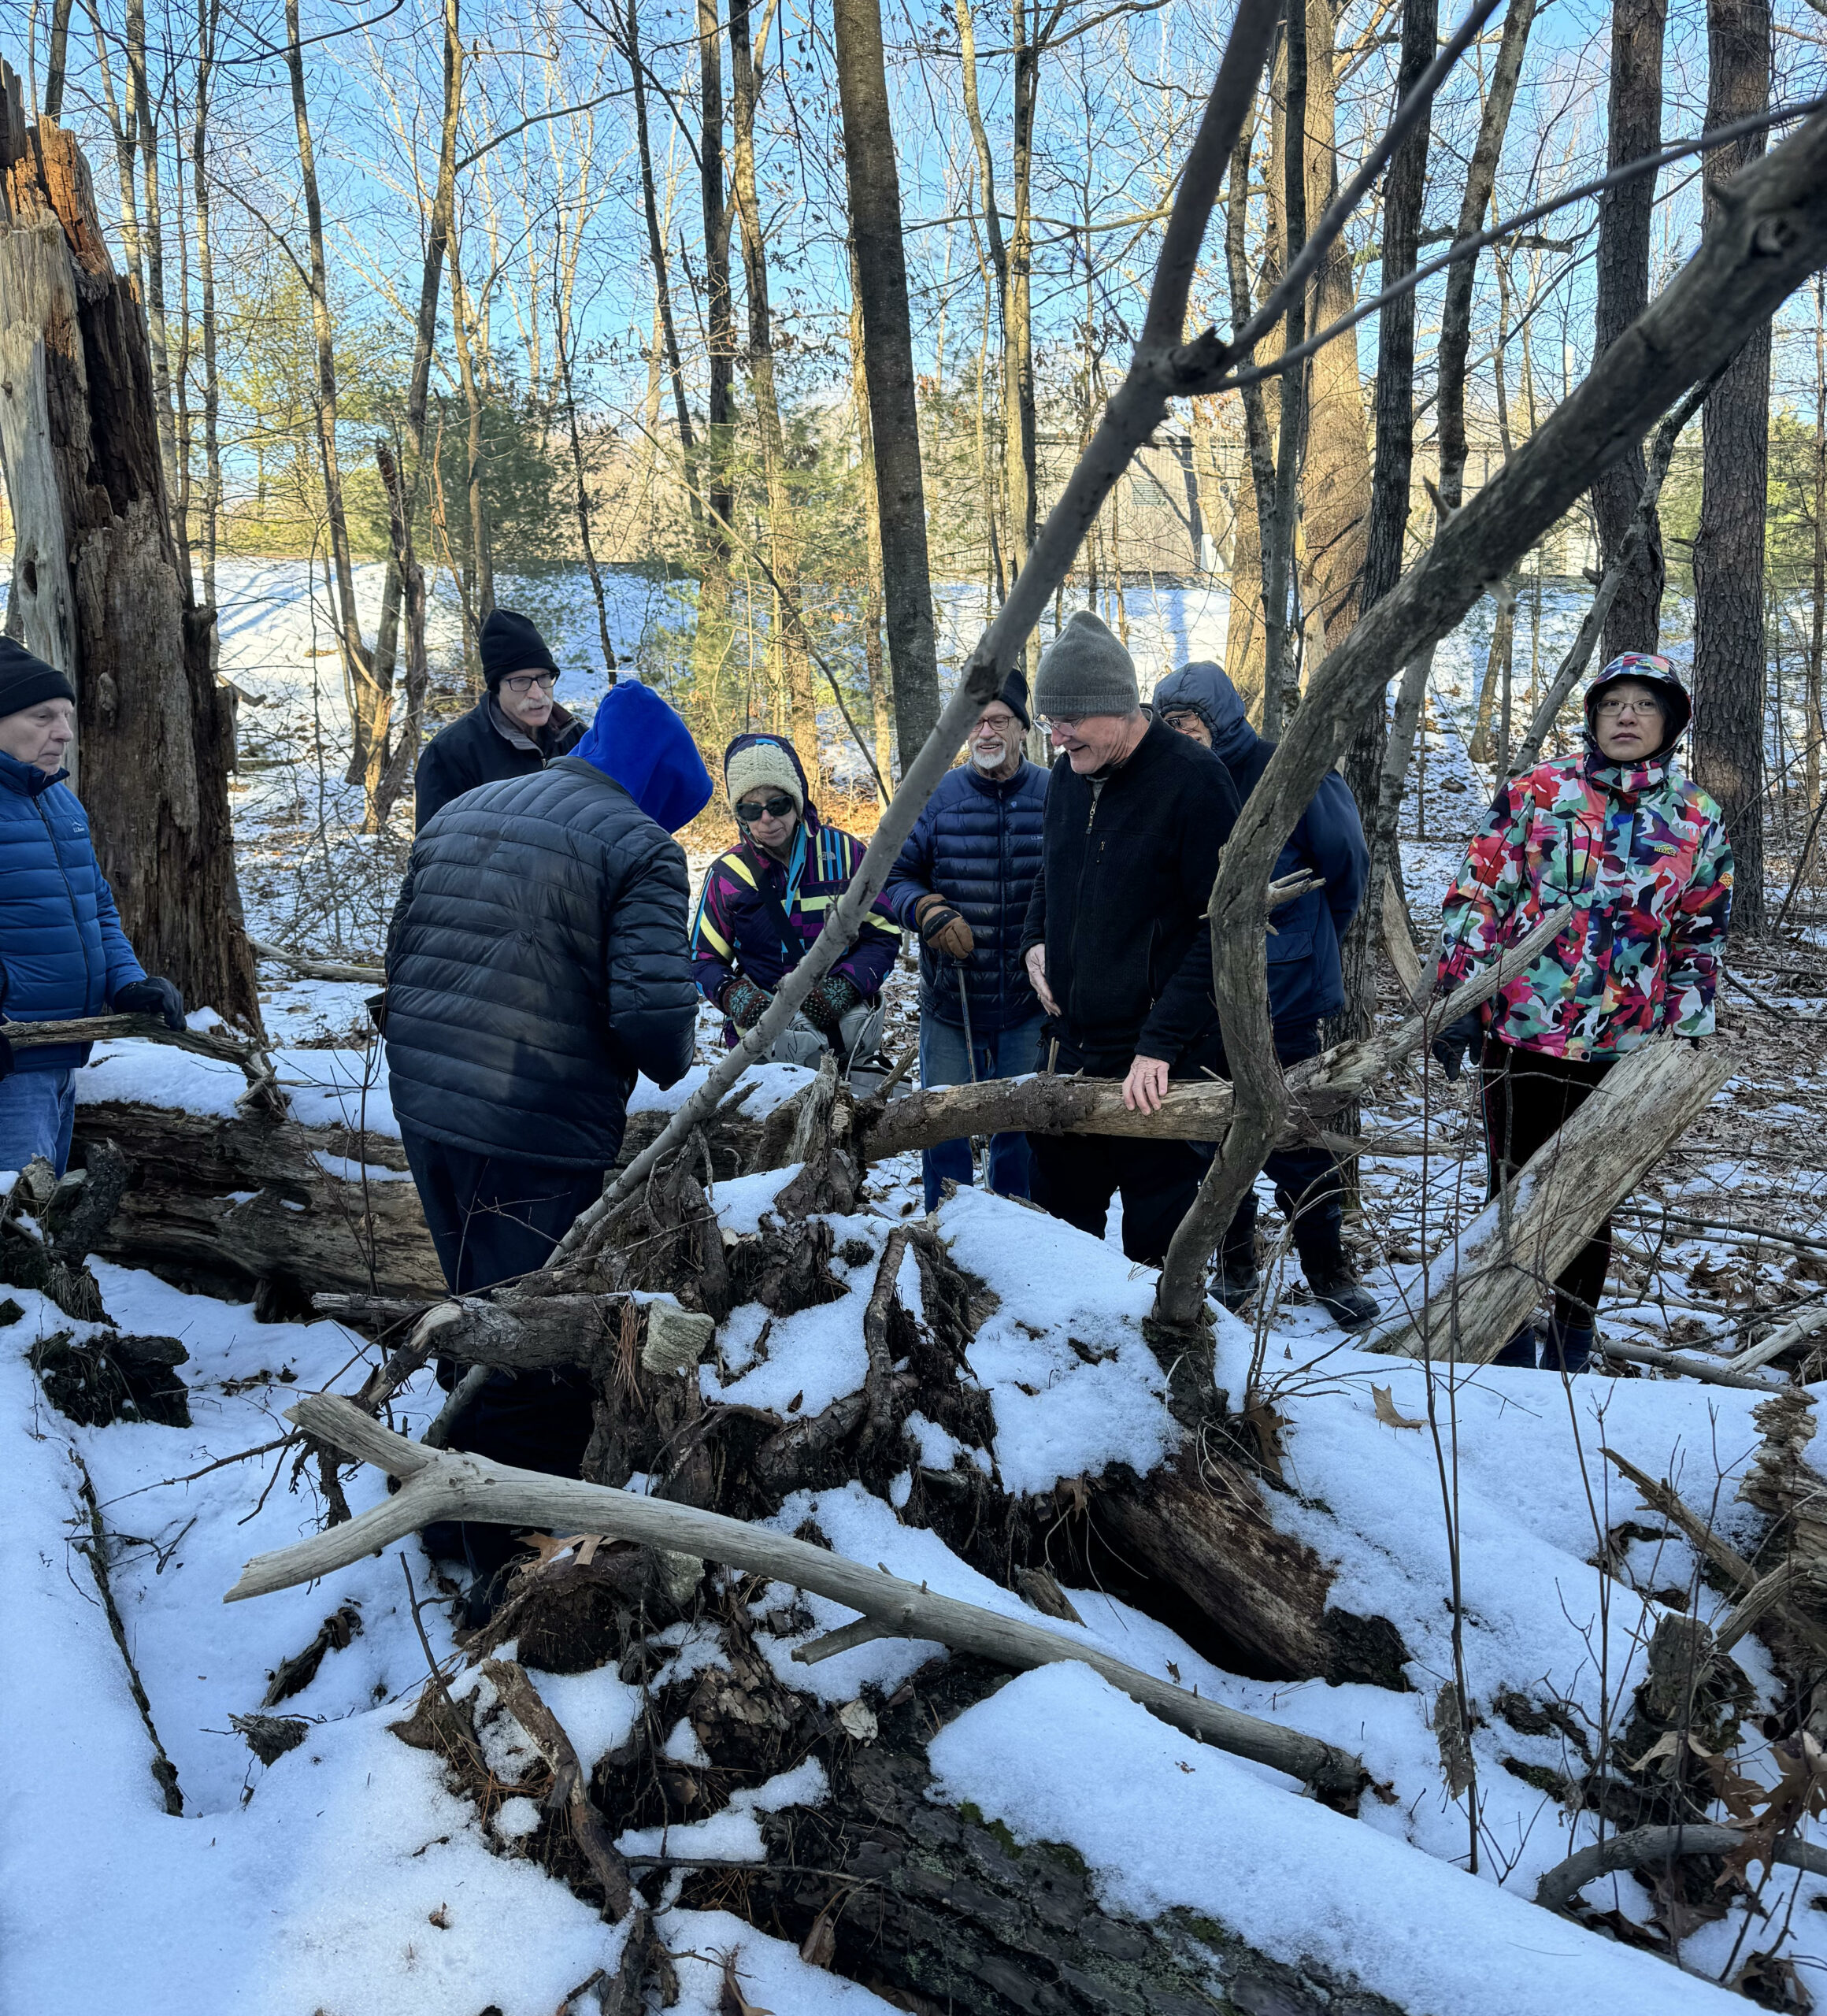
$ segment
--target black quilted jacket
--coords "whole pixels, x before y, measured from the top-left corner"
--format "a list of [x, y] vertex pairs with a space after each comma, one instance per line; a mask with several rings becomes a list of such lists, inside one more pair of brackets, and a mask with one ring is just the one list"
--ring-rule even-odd
[[448, 806], [419, 832], [388, 934], [386, 1041], [393, 1107], [402, 1124], [444, 1144], [485, 1154], [591, 1169], [613, 1164], [624, 1132], [627, 1099], [638, 1072], [664, 1088], [681, 1077], [691, 1062], [696, 1000], [687, 936], [687, 879], [683, 850], [619, 784], [578, 758], [561, 758], [538, 773], [481, 786]]

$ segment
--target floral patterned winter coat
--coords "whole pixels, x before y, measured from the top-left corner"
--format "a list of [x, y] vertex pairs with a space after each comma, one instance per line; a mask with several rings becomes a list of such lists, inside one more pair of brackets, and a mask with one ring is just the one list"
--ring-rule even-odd
[[1575, 915], [1555, 944], [1480, 1011], [1487, 1029], [1510, 1044], [1576, 1059], [1620, 1056], [1665, 1031], [1684, 1037], [1711, 1033], [1718, 970], [1729, 914], [1733, 860], [1717, 804], [1663, 758], [1625, 766], [1595, 754], [1543, 764], [1503, 787], [1444, 902], [1440, 980], [1456, 985], [1492, 962], [1553, 910], [1572, 901]]

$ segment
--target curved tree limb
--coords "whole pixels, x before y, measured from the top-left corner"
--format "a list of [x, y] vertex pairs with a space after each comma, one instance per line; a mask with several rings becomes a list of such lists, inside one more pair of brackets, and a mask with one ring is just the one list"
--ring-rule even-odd
[[[1545, 1873], [1538, 1883], [1535, 1902], [1556, 1912], [1564, 1910], [1583, 1887], [1600, 1876], [1684, 1857], [1732, 1855], [1744, 1847], [1747, 1838], [1741, 1830], [1725, 1825], [1699, 1824], [1639, 1827], [1587, 1847]], [[1817, 1875], [1827, 1875], [1827, 1849], [1787, 1836], [1776, 1840], [1770, 1851], [1774, 1862]]]
[[1065, 1660], [1080, 1661], [1170, 1724], [1224, 1749], [1288, 1772], [1336, 1803], [1351, 1803], [1366, 1779], [1360, 1760], [1321, 1741], [1158, 1681], [1063, 1632], [939, 1595], [795, 1539], [687, 1505], [511, 1468], [475, 1455], [441, 1453], [391, 1432], [339, 1395], [302, 1395], [287, 1415], [309, 1434], [402, 1480], [401, 1490], [356, 1518], [250, 1562], [224, 1600], [239, 1600], [308, 1581], [350, 1564], [436, 1520], [453, 1518], [607, 1534], [759, 1573], [825, 1596], [889, 1626], [895, 1635], [933, 1640], [1020, 1670]]

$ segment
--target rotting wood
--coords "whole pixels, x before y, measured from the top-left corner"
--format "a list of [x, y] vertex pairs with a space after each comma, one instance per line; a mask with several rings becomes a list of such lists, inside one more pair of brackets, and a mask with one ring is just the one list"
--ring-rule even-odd
[[1597, 1232], [1617, 1200], [1632, 1188], [1701, 1112], [1732, 1073], [1729, 1057], [1677, 1043], [1657, 1041], [1625, 1056], [1589, 1099], [1458, 1237], [1436, 1264], [1425, 1304], [1392, 1321], [1366, 1342], [1369, 1350], [1464, 1362], [1484, 1362], [1493, 1358], [1536, 1306], [1544, 1289]]
[[400, 1491], [354, 1519], [249, 1562], [225, 1600], [240, 1600], [319, 1578], [443, 1518], [612, 1535], [762, 1573], [828, 1597], [891, 1625], [899, 1636], [932, 1640], [1020, 1669], [1065, 1660], [1080, 1660], [1162, 1718], [1206, 1741], [1287, 1772], [1334, 1800], [1350, 1803], [1366, 1779], [1360, 1761], [1331, 1745], [1161, 1682], [1064, 1633], [934, 1593], [807, 1544], [695, 1507], [501, 1466], [477, 1456], [435, 1451], [387, 1431], [345, 1398], [306, 1394], [287, 1414], [302, 1429], [350, 1457], [371, 1462], [402, 1480]]
[[1714, 1362], [1668, 1350], [1600, 1337], [1595, 1340], [1594, 1349], [1605, 1356], [1627, 1363], [1639, 1364], [1675, 1373], [1707, 1383], [1766, 1392], [1779, 1390], [1774, 1381], [1753, 1377], [1737, 1362]]

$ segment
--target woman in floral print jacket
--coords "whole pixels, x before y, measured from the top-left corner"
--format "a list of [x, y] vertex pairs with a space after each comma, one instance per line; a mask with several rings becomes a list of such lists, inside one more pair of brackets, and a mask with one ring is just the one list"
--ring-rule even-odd
[[[1669, 760], [1691, 717], [1690, 699], [1667, 658], [1632, 652], [1614, 659], [1591, 684], [1584, 699], [1586, 753], [1580, 758], [1546, 762], [1503, 784], [1445, 900], [1440, 981], [1451, 987], [1490, 963], [1551, 911], [1571, 902], [1574, 917], [1553, 946], [1483, 1009], [1451, 1025], [1433, 1047], [1452, 1077], [1468, 1049], [1479, 1064], [1492, 1194], [1558, 1129], [1621, 1055], [1664, 1032], [1695, 1040], [1712, 1032], [1718, 965], [1728, 928], [1733, 864], [1718, 806]], [[1541, 1354], [1544, 1369], [1584, 1369], [1611, 1247], [1608, 1222], [1556, 1280], [1554, 1314]], [[1532, 1324], [1505, 1346], [1496, 1362], [1533, 1366], [1537, 1340]]]

